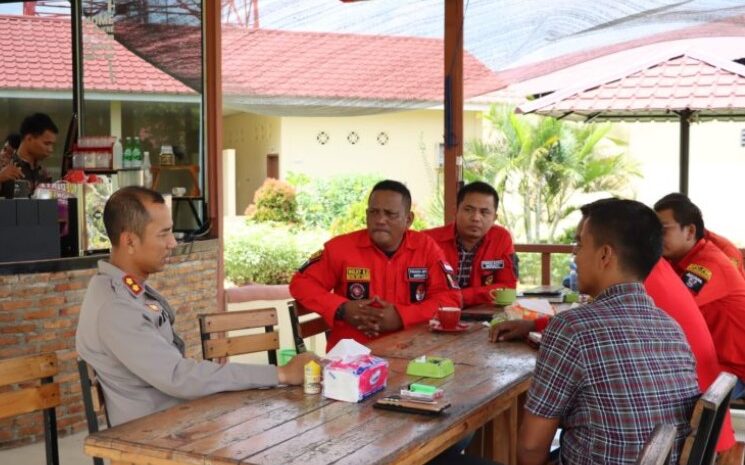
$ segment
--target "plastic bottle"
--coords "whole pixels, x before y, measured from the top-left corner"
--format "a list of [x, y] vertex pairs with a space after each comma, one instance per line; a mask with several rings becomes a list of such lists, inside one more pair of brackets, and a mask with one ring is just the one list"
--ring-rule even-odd
[[304, 390], [305, 394], [319, 394], [321, 391], [321, 368], [319, 364], [313, 360], [304, 365]]
[[141, 149], [141, 145], [139, 137], [134, 137], [132, 148], [132, 168], [138, 168], [142, 167], [143, 159], [143, 155]]
[[113, 158], [112, 163], [112, 169], [117, 170], [123, 168], [123, 147], [120, 138], [116, 138], [112, 148], [112, 154]]
[[126, 137], [124, 150], [123, 155], [123, 168], [132, 168], [132, 141], [131, 137]]
[[152, 176], [150, 159], [150, 155], [148, 151], [144, 151], [143, 154], [142, 168], [143, 172], [144, 187], [151, 188], [153, 179]]

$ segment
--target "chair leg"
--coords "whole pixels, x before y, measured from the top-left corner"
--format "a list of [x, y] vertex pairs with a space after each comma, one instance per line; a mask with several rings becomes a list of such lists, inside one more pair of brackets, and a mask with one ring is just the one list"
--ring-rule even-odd
[[58, 439], [56, 419], [56, 413], [54, 408], [45, 409], [43, 414], [44, 420], [45, 441], [46, 457], [46, 461], [47, 465], [59, 465], [59, 460]]

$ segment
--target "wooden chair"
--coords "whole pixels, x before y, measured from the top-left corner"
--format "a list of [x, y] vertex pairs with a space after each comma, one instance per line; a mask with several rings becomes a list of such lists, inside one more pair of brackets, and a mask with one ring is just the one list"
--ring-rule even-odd
[[[47, 465], [59, 465], [58, 441], [56, 415], [55, 407], [60, 406], [60, 392], [59, 385], [52, 379], [58, 372], [58, 360], [55, 352], [45, 354], [26, 356], [0, 360], [0, 387], [23, 383], [21, 388], [0, 393], [0, 418], [6, 418], [43, 410]], [[40, 380], [40, 385], [32, 387], [25, 387], [26, 383], [32, 382]]]
[[[304, 339], [320, 334], [325, 333], [331, 329], [323, 318], [315, 312], [303, 306], [298, 301], [290, 301], [288, 305], [290, 320], [292, 326], [294, 339], [297, 353], [302, 353], [306, 351]], [[301, 316], [308, 316], [313, 314], [313, 317], [305, 318], [301, 321]]]
[[690, 424], [692, 431], [685, 442], [679, 460], [679, 465], [712, 465], [716, 456], [716, 448], [725, 415], [729, 405], [729, 400], [737, 379], [732, 373], [722, 372], [696, 403], [692, 415]]
[[636, 462], [637, 465], [665, 465], [669, 463], [671, 451], [675, 441], [676, 433], [676, 427], [672, 425], [657, 425], [640, 454]]
[[[269, 364], [277, 365], [277, 349], [279, 349], [279, 333], [273, 329], [278, 323], [277, 309], [273, 308], [239, 311], [234, 311], [199, 315], [199, 319], [203, 358], [209, 360], [236, 355], [267, 351]], [[259, 328], [264, 328], [264, 333], [236, 336], [229, 336], [224, 333], [231, 331]]]
[[[78, 357], [77, 361], [85, 412], [88, 430], [91, 435], [99, 431], [99, 415], [104, 415], [107, 427], [111, 427], [106, 409], [102, 388], [97, 378], [95, 371], [82, 359]], [[103, 458], [93, 457], [94, 465], [104, 465]]]

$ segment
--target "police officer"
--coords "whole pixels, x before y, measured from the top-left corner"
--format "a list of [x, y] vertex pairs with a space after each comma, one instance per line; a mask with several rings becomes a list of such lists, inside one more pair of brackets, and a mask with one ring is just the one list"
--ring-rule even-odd
[[76, 349], [81, 357], [95, 369], [102, 386], [110, 421], [115, 425], [170, 407], [186, 399], [192, 399], [218, 392], [288, 384], [301, 384], [303, 364], [316, 357], [311, 354], [302, 354], [283, 367], [252, 365], [233, 363], [222, 364], [185, 358], [184, 343], [173, 330], [175, 314], [164, 297], [145, 282], [150, 274], [163, 270], [169, 255], [176, 244], [172, 231], [171, 214], [161, 195], [148, 189], [133, 186], [120, 189], [109, 198], [104, 210], [104, 222], [112, 247], [109, 262], [100, 260], [97, 273], [90, 281], [81, 309], [76, 336]]
[[511, 236], [507, 229], [495, 224], [499, 199], [496, 189], [486, 183], [477, 181], [466, 185], [459, 190], [457, 197], [457, 206], [455, 222], [444, 226], [423, 231], [434, 238], [445, 254], [447, 260], [456, 266], [455, 272], [463, 299], [463, 305], [467, 307], [482, 304], [490, 304], [493, 300], [489, 291], [498, 288], [515, 288], [517, 281], [517, 261]]
[[437, 244], [426, 234], [408, 230], [413, 220], [410, 191], [398, 181], [386, 180], [376, 184], [371, 191], [366, 212], [367, 229], [339, 236], [330, 240], [304, 264], [291, 280], [290, 292], [300, 304], [319, 313], [332, 329], [328, 336], [327, 349], [331, 349], [340, 339], [351, 338], [364, 343], [385, 333], [396, 331], [431, 319], [439, 307], [460, 307], [460, 298], [451, 268]]
[[663, 226], [663, 255], [671, 264], [693, 296], [711, 332], [719, 360], [724, 369], [736, 375], [739, 380], [732, 395], [735, 399], [745, 395], [745, 346], [741, 342], [745, 336], [745, 280], [729, 258], [712, 242], [705, 238], [704, 223], [700, 209], [686, 198], [679, 195], [667, 195], [654, 204], [654, 208]]

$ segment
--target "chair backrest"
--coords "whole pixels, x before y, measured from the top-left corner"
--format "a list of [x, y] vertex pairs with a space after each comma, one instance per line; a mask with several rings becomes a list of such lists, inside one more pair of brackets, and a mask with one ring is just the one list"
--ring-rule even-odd
[[311, 337], [320, 334], [325, 333], [331, 329], [323, 318], [315, 312], [303, 306], [298, 301], [289, 301], [288, 306], [289, 314], [297, 353], [304, 353], [306, 349], [303, 339]]
[[[26, 356], [0, 360], [0, 387], [23, 383], [24, 387], [0, 393], [0, 418], [12, 417], [41, 410], [43, 410], [46, 451], [46, 461], [48, 465], [58, 465], [59, 461], [56, 416], [55, 407], [60, 406], [60, 394], [59, 385], [52, 379], [58, 372], [58, 361], [56, 353], [46, 353], [37, 355]], [[40, 385], [26, 388], [25, 383], [40, 380]]]
[[[92, 434], [99, 431], [99, 423], [98, 419], [99, 415], [103, 414], [106, 421], [107, 427], [111, 427], [106, 409], [102, 388], [98, 380], [94, 369], [82, 359], [78, 357], [77, 361], [79, 376], [81, 384], [81, 391], [83, 399], [87, 425], [89, 433]], [[94, 465], [104, 465], [103, 458], [93, 457]]]
[[671, 451], [675, 441], [676, 433], [676, 427], [672, 425], [657, 425], [653, 431], [649, 439], [646, 443], [636, 462], [637, 465], [665, 465], [669, 463]]
[[[277, 350], [279, 346], [279, 334], [274, 328], [278, 323], [277, 310], [273, 308], [223, 312], [219, 313], [199, 315], [200, 330], [202, 342], [202, 350], [204, 359], [209, 360], [236, 355], [267, 351], [270, 364], [277, 365]], [[264, 328], [264, 333], [235, 336], [227, 336], [227, 332], [254, 328]]]
[[679, 460], [679, 465], [712, 465], [716, 456], [716, 447], [732, 391], [737, 381], [736, 377], [732, 373], [722, 372], [696, 403], [692, 415], [690, 424], [692, 431], [685, 442]]

